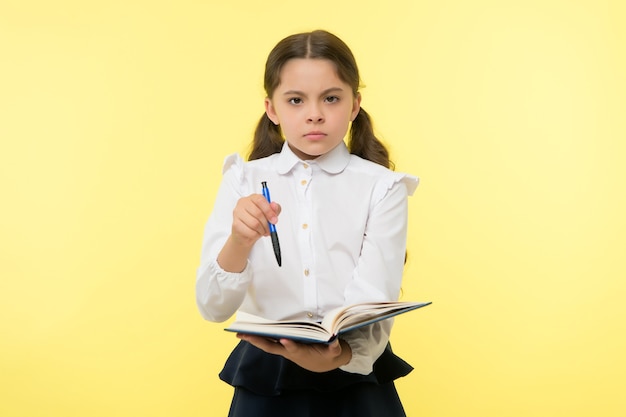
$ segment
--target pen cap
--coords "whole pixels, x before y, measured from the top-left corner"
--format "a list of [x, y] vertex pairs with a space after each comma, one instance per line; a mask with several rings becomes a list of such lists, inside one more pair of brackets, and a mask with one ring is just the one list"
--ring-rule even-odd
[[262, 183], [262, 193], [268, 202], [271, 202], [271, 199], [268, 187], [267, 188], [267, 184], [264, 180]]

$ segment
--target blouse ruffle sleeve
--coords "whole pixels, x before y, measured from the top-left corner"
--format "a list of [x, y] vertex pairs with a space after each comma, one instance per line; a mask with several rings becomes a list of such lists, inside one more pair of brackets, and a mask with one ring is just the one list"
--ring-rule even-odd
[[379, 203], [388, 193], [393, 188], [398, 184], [404, 184], [407, 196], [412, 196], [419, 184], [419, 178], [405, 173], [397, 172], [389, 172], [389, 175], [387, 175], [378, 182], [375, 188], [372, 200], [372, 207]]

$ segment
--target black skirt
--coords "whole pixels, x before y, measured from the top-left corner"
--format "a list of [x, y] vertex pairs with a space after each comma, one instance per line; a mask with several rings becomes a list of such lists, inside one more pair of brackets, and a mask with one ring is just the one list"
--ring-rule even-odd
[[393, 353], [389, 344], [374, 365], [372, 374], [366, 375], [349, 373], [338, 369], [322, 373], [311, 372], [280, 356], [267, 353], [242, 340], [232, 352], [219, 376], [222, 380], [236, 388], [228, 417], [300, 416], [348, 417], [352, 416], [365, 417], [397, 417], [406, 416], [393, 382], [397, 378], [407, 375], [414, 368]]

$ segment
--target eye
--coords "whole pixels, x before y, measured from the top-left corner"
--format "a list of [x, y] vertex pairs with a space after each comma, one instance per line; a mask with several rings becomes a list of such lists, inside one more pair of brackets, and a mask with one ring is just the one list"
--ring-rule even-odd
[[328, 96], [330, 97], [326, 97], [325, 101], [329, 103], [334, 103], [339, 101], [340, 100], [339, 97], [335, 96]]
[[302, 103], [302, 99], [297, 97], [293, 97], [295, 98], [291, 98], [287, 101], [291, 104], [296, 104], [294, 105], [300, 104]]

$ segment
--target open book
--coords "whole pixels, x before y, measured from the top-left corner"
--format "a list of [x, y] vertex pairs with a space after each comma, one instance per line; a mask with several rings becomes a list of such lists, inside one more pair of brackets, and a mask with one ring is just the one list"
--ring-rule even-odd
[[234, 332], [262, 336], [274, 339], [286, 338], [306, 343], [328, 343], [332, 341], [339, 335], [361, 327], [405, 313], [431, 304], [431, 302], [376, 302], [356, 304], [331, 310], [323, 319], [321, 323], [302, 321], [273, 321], [243, 312], [238, 312], [236, 320], [224, 330]]

